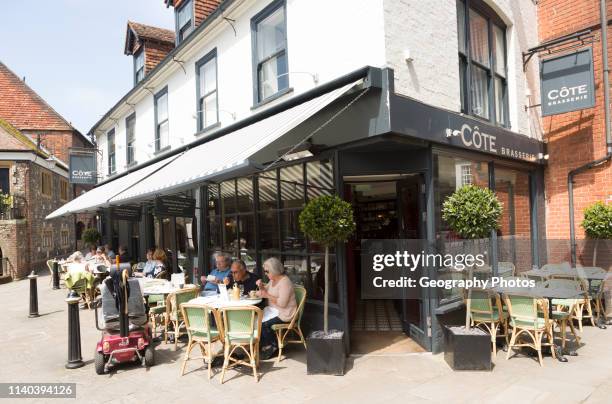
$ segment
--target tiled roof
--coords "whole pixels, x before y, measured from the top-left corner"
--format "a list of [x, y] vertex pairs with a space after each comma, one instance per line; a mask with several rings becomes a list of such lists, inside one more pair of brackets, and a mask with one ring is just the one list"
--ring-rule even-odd
[[8, 122], [2, 119], [0, 119], [0, 137], [0, 150], [6, 151], [9, 150], [30, 151], [37, 152], [45, 157], [49, 156], [44, 149], [36, 147], [36, 143], [29, 137], [23, 134]]
[[[128, 27], [136, 36], [135, 40], [152, 40], [160, 42], [174, 45], [175, 41], [175, 32], [171, 30], [160, 28], [138, 23], [132, 21], [128, 21]], [[128, 49], [129, 35], [126, 39], [126, 50]]]
[[14, 73], [5, 65], [0, 60], [0, 117], [19, 130], [75, 130], [65, 119], [50, 106], [35, 92], [28, 86]]

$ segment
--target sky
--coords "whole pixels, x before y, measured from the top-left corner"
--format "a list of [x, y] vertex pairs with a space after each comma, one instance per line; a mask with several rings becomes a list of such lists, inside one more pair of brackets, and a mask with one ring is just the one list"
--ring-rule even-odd
[[133, 64], [131, 56], [123, 55], [127, 20], [172, 29], [174, 29], [173, 9], [165, 6], [163, 0], [32, 0], [22, 1], [0, 0], [0, 13], [2, 17], [0, 27], [0, 60], [20, 77], [25, 77], [28, 85], [78, 130], [85, 134], [115, 103], [133, 87]]

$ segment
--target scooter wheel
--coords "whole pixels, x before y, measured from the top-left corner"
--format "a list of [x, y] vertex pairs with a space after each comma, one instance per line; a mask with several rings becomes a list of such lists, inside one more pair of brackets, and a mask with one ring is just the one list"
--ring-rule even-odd
[[155, 365], [155, 351], [153, 346], [150, 345], [146, 347], [144, 354], [144, 363], [146, 367], [151, 367]]
[[103, 353], [96, 351], [94, 359], [95, 367], [96, 374], [101, 375], [105, 373], [105, 364], [106, 366], [104, 355]]

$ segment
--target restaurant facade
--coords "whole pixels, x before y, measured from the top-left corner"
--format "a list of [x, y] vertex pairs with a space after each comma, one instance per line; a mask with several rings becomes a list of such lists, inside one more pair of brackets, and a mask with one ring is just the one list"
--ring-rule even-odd
[[[120, 173], [113, 172], [94, 189], [48, 216], [53, 217], [84, 211], [96, 211], [104, 241], [116, 245], [127, 245], [133, 256], [143, 259], [147, 247], [158, 246], [168, 250], [173, 271], [183, 270], [194, 282], [211, 270], [213, 253], [224, 252], [245, 261], [249, 270], [262, 275], [262, 261], [271, 256], [280, 258], [291, 281], [305, 286], [308, 294], [303, 326], [307, 330], [320, 329], [322, 322], [324, 248], [303, 235], [299, 227], [299, 214], [308, 201], [320, 195], [337, 195], [352, 204], [358, 229], [348, 241], [331, 248], [330, 326], [345, 331], [348, 347], [359, 331], [400, 331], [426, 350], [437, 352], [442, 348], [442, 324], [451, 322], [462, 306], [461, 290], [436, 291], [423, 288], [421, 298], [384, 301], [385, 314], [374, 314], [375, 327], [371, 329], [363, 312], [381, 303], [362, 299], [360, 251], [364, 239], [421, 239], [425, 251], [445, 253], [457, 248], [457, 239], [440, 217], [443, 200], [463, 185], [473, 184], [494, 190], [505, 207], [499, 231], [492, 234], [486, 248], [492, 275], [510, 263], [519, 272], [541, 265], [546, 259], [540, 245], [545, 233], [544, 171], [546, 166], [546, 146], [538, 140], [528, 110], [518, 99], [524, 95], [525, 83], [532, 85], [508, 49], [514, 49], [523, 22], [515, 21], [513, 30], [496, 11], [505, 7], [498, 2], [452, 1], [449, 17], [458, 28], [453, 37], [452, 88], [446, 90], [457, 97], [451, 102], [432, 92], [423, 66], [411, 67], [404, 44], [387, 44], [387, 51], [402, 47], [401, 63], [389, 56], [388, 63], [368, 64], [333, 75], [319, 84], [279, 98], [235, 121], [217, 121], [206, 127], [206, 117], [196, 113], [196, 138], [185, 144], [176, 144], [142, 163], [129, 165]], [[156, 69], [164, 69], [163, 61], [92, 129], [100, 134], [98, 148], [109, 150], [98, 165], [104, 172], [111, 164], [109, 144], [121, 130], [119, 115], [140, 114], [139, 104], [126, 105], [143, 88], [170, 88], [172, 79], [154, 85]], [[280, 6], [287, 17], [285, 30], [296, 3], [275, 1], [247, 19], [254, 26]], [[228, 1], [195, 28], [194, 38], [219, 15], [235, 13], [239, 32], [241, 14]], [[159, 133], [158, 91], [148, 90], [155, 110], [155, 132]], [[438, 267], [424, 268], [432, 279], [455, 276]], [[180, 57], [181, 44], [166, 57], [166, 65]], [[424, 79], [419, 89], [409, 79], [411, 70]], [[280, 78], [274, 82], [280, 92], [291, 87]], [[384, 20], [386, 32], [391, 32], [399, 21]], [[469, 40], [480, 40], [487, 48], [480, 49]], [[197, 104], [201, 109], [207, 103], [204, 96]], [[261, 95], [254, 86], [255, 104]], [[384, 3], [389, 11], [394, 2]]]

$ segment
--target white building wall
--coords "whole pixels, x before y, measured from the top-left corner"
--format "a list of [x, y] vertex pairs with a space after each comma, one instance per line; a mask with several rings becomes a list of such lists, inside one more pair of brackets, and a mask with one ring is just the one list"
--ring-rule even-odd
[[[125, 118], [136, 110], [136, 128], [135, 159], [139, 164], [155, 157], [154, 94], [167, 85], [168, 94], [170, 143], [173, 149], [196, 140], [196, 62], [215, 48], [217, 52], [219, 117], [221, 128], [312, 88], [316, 85], [309, 74], [317, 75], [320, 84], [367, 65], [393, 68], [395, 72], [395, 91], [435, 106], [455, 111], [460, 111], [460, 96], [457, 39], [456, 0], [287, 0], [287, 34], [289, 66], [289, 84], [293, 91], [273, 102], [253, 108], [252, 52], [251, 47], [251, 19], [273, 0], [247, 0], [227, 17], [234, 19], [233, 26], [223, 21], [201, 40], [183, 63], [184, 70], [175, 62], [173, 72], [162, 83], [146, 91], [133, 108], [123, 108], [120, 116], [113, 116], [96, 130], [101, 155], [98, 168], [102, 179], [108, 178], [106, 134], [114, 125], [116, 136], [116, 165], [118, 174], [126, 169]], [[508, 25], [509, 104], [512, 130], [531, 136], [537, 136], [539, 125], [537, 115], [532, 120], [528, 114], [537, 110], [525, 111], [525, 106], [537, 98], [537, 62], [532, 60], [526, 76], [522, 70], [521, 52], [537, 43], [537, 29], [536, 8], [530, 0], [486, 0]], [[407, 49], [414, 60], [410, 63], [404, 61]]]
[[[460, 95], [456, 0], [437, 0], [426, 2], [419, 0], [384, 0], [385, 41], [387, 65], [395, 70], [395, 91], [428, 104], [458, 112], [461, 108]], [[538, 44], [537, 21], [537, 8], [531, 0], [484, 0], [507, 24], [508, 81], [511, 130], [533, 137], [539, 137], [539, 124], [537, 116], [529, 116], [535, 111], [525, 111], [525, 105], [536, 103], [538, 91], [538, 68], [535, 59], [530, 63], [527, 75], [522, 70], [522, 52]], [[408, 62], [404, 59], [407, 50], [414, 61]]]
[[[317, 75], [319, 85], [367, 65], [383, 66], [385, 60], [382, 0], [287, 0], [287, 35], [289, 66], [289, 85], [294, 91], [272, 102], [253, 109], [253, 90], [251, 36], [251, 18], [267, 6], [272, 0], [257, 0], [244, 2], [249, 6], [229, 17], [235, 20], [232, 27], [226, 23], [206, 37], [188, 60], [184, 61], [185, 72], [178, 66], [165, 83], [150, 90], [155, 94], [167, 85], [168, 89], [169, 123], [170, 143], [173, 149], [196, 140], [196, 82], [195, 63], [215, 48], [217, 52], [219, 119], [222, 127], [253, 114], [274, 104], [311, 89], [316, 85], [311, 75]], [[140, 164], [155, 156], [155, 126], [153, 94], [148, 94], [122, 115], [98, 128], [98, 145], [102, 153], [98, 166], [102, 180], [108, 177], [107, 162], [106, 133], [115, 126], [117, 174], [126, 169], [126, 148], [125, 118], [136, 109], [136, 130], [135, 159]]]

